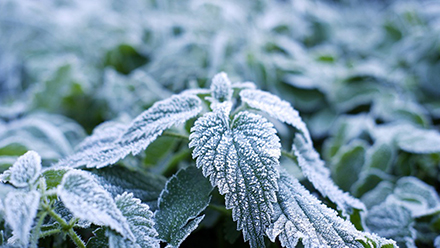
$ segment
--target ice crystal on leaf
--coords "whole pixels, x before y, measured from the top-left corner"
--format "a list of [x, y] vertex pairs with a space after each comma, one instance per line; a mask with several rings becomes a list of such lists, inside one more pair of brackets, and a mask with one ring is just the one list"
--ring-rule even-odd
[[192, 157], [197, 158], [197, 167], [202, 167], [204, 176], [209, 177], [213, 186], [217, 186], [221, 194], [225, 195], [225, 204], [227, 209], [232, 209], [233, 218], [237, 223], [238, 229], [243, 231], [244, 239], [250, 242], [251, 247], [263, 247], [265, 230], [270, 222], [270, 217], [273, 212], [272, 202], [276, 201], [275, 193], [278, 188], [276, 180], [279, 176], [276, 168], [280, 154], [280, 143], [273, 125], [261, 116], [245, 111], [238, 113], [230, 122], [230, 104], [226, 102], [212, 112], [206, 114], [197, 120], [191, 131], [189, 146], [194, 148]]
[[118, 208], [127, 219], [130, 228], [136, 239], [134, 242], [110, 230], [106, 231], [109, 238], [109, 248], [141, 248], [145, 247], [154, 248], [159, 248], [159, 240], [156, 238], [158, 234], [154, 228], [153, 213], [149, 209], [148, 205], [142, 204], [140, 200], [133, 197], [133, 194], [129, 193], [124, 193], [116, 197], [115, 202]]
[[65, 174], [58, 188], [58, 195], [66, 207], [72, 212], [75, 217], [92, 222], [97, 225], [101, 225], [108, 226], [116, 231], [126, 238], [135, 241], [136, 239], [132, 232], [126, 219], [116, 205], [111, 195], [100, 186], [92, 175], [87, 172], [78, 170], [71, 170]]
[[282, 100], [278, 97], [269, 93], [258, 90], [247, 89], [240, 92], [241, 99], [252, 108], [260, 110], [281, 121], [294, 127], [299, 133], [295, 134], [294, 143], [292, 149], [304, 174], [307, 178], [322, 195], [327, 197], [336, 204], [342, 210], [344, 215], [348, 215], [353, 212], [353, 209], [364, 209], [363, 203], [346, 193], [341, 191], [330, 178], [330, 171], [326, 168], [324, 163], [320, 158], [318, 153], [314, 150], [311, 138], [306, 126], [295, 109], [287, 102]]
[[102, 126], [96, 131], [79, 146], [78, 152], [63, 160], [57, 165], [76, 167], [86, 166], [89, 168], [95, 167], [100, 168], [114, 163], [131, 153], [135, 155], [147, 148], [149, 144], [155, 140], [165, 130], [177, 124], [182, 123], [195, 116], [201, 111], [201, 102], [199, 98], [193, 95], [187, 94], [180, 94], [156, 103], [150, 108], [134, 119], [132, 123], [125, 128], [120, 124]]
[[[339, 248], [340, 247], [355, 248], [370, 247], [362, 245], [369, 242], [365, 234], [359, 231], [349, 222], [338, 217], [337, 212], [329, 208], [321, 203], [313, 196], [294, 178], [283, 171], [278, 181], [279, 190], [277, 193], [277, 202], [273, 204], [275, 212], [272, 218], [271, 224], [267, 230], [267, 233], [272, 242], [278, 237], [283, 247], [293, 248], [297, 246], [300, 239], [306, 248], [325, 247]], [[374, 237], [375, 240], [370, 240], [376, 244], [383, 243], [383, 245], [392, 243], [393, 242]], [[371, 247], [381, 247], [383, 246], [375, 246], [371, 245]]]
[[30, 151], [25, 154], [17, 159], [17, 161], [6, 171], [0, 176], [0, 180], [9, 182], [13, 185], [17, 187], [24, 187], [28, 186], [32, 184], [36, 181], [40, 174], [42, 168], [41, 165], [41, 158], [35, 151]]

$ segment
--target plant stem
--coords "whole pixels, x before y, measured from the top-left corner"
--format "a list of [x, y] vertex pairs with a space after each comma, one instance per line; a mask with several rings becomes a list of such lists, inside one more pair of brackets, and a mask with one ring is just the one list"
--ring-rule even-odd
[[61, 230], [59, 229], [53, 229], [48, 231], [42, 232], [40, 233], [39, 238], [42, 238], [56, 234], [61, 232]]
[[48, 213], [45, 211], [43, 212], [41, 212], [41, 214], [39, 217], [38, 221], [36, 225], [33, 229], [32, 234], [32, 238], [31, 242], [30, 247], [37, 247], [38, 243], [38, 239], [40, 238], [40, 233], [41, 227], [44, 221], [44, 220]]
[[47, 213], [61, 225], [62, 229], [63, 230], [67, 231], [68, 234], [77, 247], [81, 248], [85, 248], [85, 244], [78, 235], [73, 229], [73, 223], [72, 225], [67, 223], [64, 219], [50, 208], [48, 207], [44, 208], [46, 209]]
[[164, 131], [163, 134], [165, 136], [173, 137], [181, 139], [189, 140], [189, 136], [184, 134], [177, 133], [169, 131]]
[[295, 162], [299, 162], [297, 161], [297, 157], [292, 153], [282, 149], [281, 152], [282, 156], [284, 156], [291, 159]]
[[231, 212], [223, 206], [213, 204], [209, 204], [208, 207], [225, 215], [231, 215]]

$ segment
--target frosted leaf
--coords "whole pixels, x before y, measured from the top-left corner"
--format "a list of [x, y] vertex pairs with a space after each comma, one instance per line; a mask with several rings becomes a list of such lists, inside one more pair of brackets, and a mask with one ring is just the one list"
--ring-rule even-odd
[[106, 122], [101, 124], [94, 129], [92, 135], [88, 137], [77, 146], [75, 150], [75, 153], [60, 161], [56, 166], [61, 166], [77, 168], [82, 166], [93, 167], [100, 167], [114, 163], [128, 154], [128, 151], [117, 146], [116, 141], [122, 134], [127, 127], [123, 124], [115, 122]]
[[387, 201], [370, 209], [367, 214], [365, 220], [366, 227], [372, 232], [376, 233], [381, 236], [387, 238], [391, 238], [397, 242], [400, 247], [416, 247], [414, 242], [416, 237], [416, 231], [413, 226], [413, 219], [411, 215], [411, 211], [406, 208], [397, 202], [388, 200]]
[[197, 120], [191, 131], [189, 146], [194, 148], [193, 153], [193, 158], [197, 158], [197, 167], [202, 167], [204, 176], [209, 177], [212, 185], [218, 187], [220, 193], [224, 195], [226, 208], [231, 209], [233, 218], [237, 223], [238, 230], [242, 229], [245, 241], [250, 240], [251, 247], [261, 247], [265, 245], [263, 236], [270, 221], [270, 217], [273, 212], [272, 202], [276, 201], [275, 193], [278, 187], [276, 180], [279, 176], [276, 167], [279, 163], [280, 149], [280, 143], [273, 125], [260, 115], [255, 114], [244, 111], [236, 115], [231, 124], [229, 120], [229, 107], [223, 107], [206, 114]]
[[39, 203], [40, 199], [40, 193], [36, 191], [25, 192], [23, 191], [11, 191], [7, 196], [4, 202], [4, 215], [6, 222], [11, 228], [13, 232], [13, 237], [8, 241], [15, 244], [17, 242], [23, 245], [28, 245], [30, 231], [37, 213]]
[[353, 209], [360, 209], [364, 211], [365, 207], [363, 203], [346, 192], [344, 192], [336, 186], [330, 177], [330, 172], [323, 162], [320, 158], [318, 153], [314, 149], [311, 144], [306, 142], [302, 136], [295, 136], [294, 143], [292, 148], [300, 166], [305, 176], [324, 197], [327, 197], [338, 206], [344, 216], [347, 216], [353, 212]]
[[58, 195], [66, 207], [72, 212], [74, 216], [84, 220], [86, 220], [98, 225], [108, 226], [127, 238], [134, 241], [135, 238], [129, 227], [127, 220], [117, 207], [111, 195], [100, 186], [92, 175], [87, 172], [79, 170], [71, 170], [65, 174], [61, 183], [58, 187]]
[[368, 192], [361, 197], [361, 199], [365, 204], [368, 209], [372, 208], [373, 206], [378, 205], [385, 201], [388, 196], [393, 193], [394, 187], [391, 182], [385, 181], [383, 181], [377, 185], [374, 189]]
[[41, 158], [36, 152], [32, 151], [28, 151], [27, 153], [18, 158], [16, 162], [6, 171], [0, 176], [1, 181], [9, 182], [13, 185], [17, 187], [25, 187], [33, 184], [38, 178], [41, 172]]
[[263, 91], [251, 89], [240, 91], [240, 96], [243, 102], [247, 103], [251, 107], [265, 112], [271, 116], [294, 127], [300, 133], [295, 135], [294, 143], [292, 148], [300, 166], [304, 174], [311, 182], [314, 186], [322, 195], [327, 197], [332, 201], [337, 204], [338, 208], [342, 210], [344, 215], [350, 214], [353, 209], [364, 209], [363, 203], [339, 189], [330, 178], [330, 172], [325, 166], [323, 161], [319, 158], [319, 154], [314, 149], [310, 135], [305, 124], [301, 119], [297, 111], [287, 102], [282, 100], [278, 97], [269, 93]]
[[118, 166], [108, 167], [93, 171], [98, 177], [98, 183], [107, 191], [112, 194], [113, 198], [126, 192], [133, 193], [133, 197], [139, 198], [142, 202], [147, 203], [152, 210], [157, 209], [157, 200], [166, 183], [166, 179], [162, 176], [149, 173], [144, 173], [137, 171], [132, 171], [126, 168]]
[[230, 101], [233, 93], [233, 91], [231, 87], [231, 83], [229, 79], [226, 74], [226, 73], [222, 72], [217, 74], [216, 74], [212, 80], [211, 86], [210, 88], [212, 97], [216, 102], [220, 102]]
[[125, 193], [116, 197], [115, 202], [118, 208], [127, 219], [130, 228], [136, 239], [134, 242], [121, 236], [113, 231], [109, 230], [107, 231], [107, 235], [109, 238], [109, 248], [141, 248], [145, 247], [154, 248], [159, 248], [159, 240], [156, 238], [158, 234], [154, 228], [153, 213], [149, 209], [148, 205], [142, 204], [140, 200], [136, 198], [133, 198], [133, 194]]
[[436, 237], [434, 241], [434, 244], [435, 248], [440, 248], [440, 235]]
[[244, 89], [240, 93], [241, 100], [247, 104], [252, 108], [258, 109], [283, 122], [292, 126], [300, 132], [306, 138], [307, 142], [311, 143], [310, 135], [305, 124], [300, 117], [298, 112], [287, 102], [272, 94], [260, 90], [252, 89]]
[[118, 141], [119, 145], [128, 150], [134, 155], [145, 149], [152, 142], [165, 130], [173, 126], [174, 125], [183, 123], [189, 119], [196, 116], [202, 109], [201, 104], [201, 100], [196, 96], [185, 94], [181, 94], [179, 95], [175, 95], [170, 98], [155, 103], [152, 107], [145, 111], [133, 120], [133, 121]]
[[160, 239], [168, 243], [168, 247], [178, 247], [181, 243], [198, 225], [204, 217], [201, 213], [208, 205], [210, 201], [212, 188], [209, 182], [196, 167], [192, 166], [180, 171], [169, 179], [158, 201], [158, 209], [155, 213], [156, 230], [158, 231]]
[[412, 126], [408, 126], [404, 132], [399, 133], [396, 139], [397, 144], [399, 148], [405, 151], [412, 153], [440, 153], [440, 133], [435, 130], [430, 130], [420, 129]]
[[335, 211], [327, 207], [321, 203], [313, 196], [294, 178], [289, 175], [284, 171], [278, 181], [279, 189], [277, 196], [278, 202], [274, 204], [275, 213], [273, 214], [271, 224], [267, 230], [268, 236], [274, 243], [277, 235], [283, 247], [296, 247], [300, 238], [306, 248], [319, 247], [363, 247], [357, 240], [363, 238], [360, 232], [359, 233], [351, 223], [340, 218]]
[[147, 148], [149, 144], [155, 140], [165, 130], [176, 124], [180, 124], [197, 115], [201, 110], [201, 102], [199, 98], [195, 96], [187, 94], [179, 94], [167, 99], [157, 102], [150, 108], [142, 113], [134, 119], [132, 123], [125, 128], [121, 124], [117, 125], [101, 127], [80, 145], [78, 152], [61, 161], [58, 165], [76, 167], [86, 166], [89, 168], [101, 168], [114, 163], [125, 157], [130, 153], [134, 155]]

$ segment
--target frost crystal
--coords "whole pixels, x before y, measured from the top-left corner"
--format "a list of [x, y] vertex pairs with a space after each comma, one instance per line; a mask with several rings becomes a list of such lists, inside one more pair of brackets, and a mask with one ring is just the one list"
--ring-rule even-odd
[[225, 204], [228, 209], [232, 208], [233, 218], [237, 222], [238, 230], [242, 229], [245, 241], [250, 240], [251, 247], [264, 247], [264, 238], [265, 230], [270, 222], [270, 217], [273, 212], [272, 202], [276, 201], [275, 193], [278, 188], [276, 180], [279, 176], [276, 168], [280, 154], [280, 143], [273, 125], [260, 115], [255, 114], [244, 111], [236, 115], [231, 124], [229, 118], [230, 106], [222, 106], [198, 119], [191, 131], [189, 146], [194, 148], [193, 153], [193, 158], [197, 158], [197, 167], [202, 167], [204, 176], [209, 177], [212, 185], [218, 187], [220, 193], [225, 195]]
[[0, 180], [9, 182], [13, 185], [17, 187], [25, 187], [30, 185], [34, 183], [38, 178], [40, 174], [41, 170], [41, 158], [35, 151], [29, 151], [23, 155], [24, 156], [19, 157], [12, 167], [11, 167], [0, 176]]
[[156, 237], [158, 234], [154, 228], [153, 213], [149, 209], [148, 205], [142, 204], [140, 200], [132, 197], [134, 196], [130, 193], [124, 193], [121, 195], [117, 196], [115, 200], [117, 207], [121, 210], [122, 214], [126, 217], [130, 228], [136, 238], [135, 242], [131, 241], [112, 231], [108, 231], [107, 234], [109, 237], [109, 247], [120, 248], [120, 247], [129, 248], [141, 248], [145, 247], [154, 248], [159, 248], [159, 241]]
[[78, 170], [72, 170], [65, 174], [61, 183], [58, 188], [58, 195], [66, 207], [72, 212], [75, 217], [92, 222], [97, 225], [101, 225], [108, 226], [116, 231], [126, 238], [135, 241], [136, 239], [129, 227], [127, 220], [117, 207], [111, 195], [100, 186], [92, 175], [87, 172]]
[[36, 191], [27, 192], [19, 191], [13, 191], [8, 194], [5, 200], [4, 208], [5, 219], [8, 224], [11, 228], [13, 232], [13, 237], [8, 241], [11, 243], [16, 243], [18, 242], [26, 246], [28, 243], [30, 230], [34, 221], [33, 221], [36, 216], [39, 203], [40, 199], [40, 193]]
[[296, 179], [289, 175], [283, 170], [278, 181], [279, 189], [277, 193], [278, 202], [274, 204], [274, 213], [271, 224], [267, 230], [267, 234], [273, 243], [278, 236], [283, 247], [294, 248], [300, 239], [306, 248], [324, 247], [341, 248], [339, 247], [356, 248], [364, 248], [360, 241], [366, 242], [364, 233], [357, 231], [355, 227], [349, 222], [338, 217], [336, 212], [321, 203], [305, 189]]
[[120, 125], [107, 126], [101, 127], [96, 131], [79, 146], [78, 152], [61, 161], [58, 165], [75, 167], [86, 166], [89, 168], [95, 167], [100, 168], [114, 163], [128, 155], [130, 152], [134, 155], [147, 148], [149, 144], [155, 140], [165, 130], [174, 125], [182, 123], [195, 116], [201, 111], [201, 102], [199, 98], [195, 96], [187, 94], [180, 94], [156, 103], [150, 108], [135, 118], [131, 124], [126, 128]]

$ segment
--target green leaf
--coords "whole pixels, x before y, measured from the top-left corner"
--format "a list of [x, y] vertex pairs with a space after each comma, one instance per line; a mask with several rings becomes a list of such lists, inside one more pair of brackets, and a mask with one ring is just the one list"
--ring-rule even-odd
[[197, 168], [191, 166], [185, 169], [181, 170], [170, 178], [161, 194], [158, 204], [158, 209], [155, 213], [156, 229], [158, 231], [160, 239], [168, 243], [168, 247], [178, 247], [191, 232], [195, 229], [204, 217], [201, 213], [208, 205], [211, 198], [210, 194], [213, 188], [208, 181]]
[[220, 193], [224, 195], [226, 208], [231, 209], [233, 218], [237, 223], [238, 230], [243, 229], [243, 234], [245, 241], [250, 240], [251, 247], [259, 247], [264, 246], [264, 237], [265, 229], [269, 225], [270, 217], [273, 211], [272, 202], [276, 201], [276, 196], [278, 172], [276, 168], [279, 164], [280, 148], [279, 139], [276, 135], [276, 131], [271, 123], [261, 116], [244, 111], [236, 115], [230, 125], [229, 116], [230, 106], [224, 105], [198, 119], [191, 131], [189, 147], [194, 147], [193, 157], [197, 159], [197, 167], [202, 167], [204, 176], [209, 177], [212, 185], [218, 187]]
[[17, 159], [13, 166], [3, 173], [0, 177], [1, 181], [9, 182], [13, 185], [17, 187], [26, 187], [31, 185], [35, 183], [39, 176], [41, 172], [41, 158], [36, 152], [32, 151], [28, 151], [27, 153]]
[[117, 207], [111, 195], [101, 187], [90, 173], [78, 170], [71, 170], [65, 174], [61, 183], [58, 187], [58, 195], [66, 207], [72, 212], [75, 217], [92, 222], [97, 225], [108, 226], [127, 238], [134, 241], [135, 238], [129, 227], [127, 220]]
[[162, 176], [149, 173], [145, 173], [141, 171], [133, 171], [121, 166], [113, 166], [91, 171], [98, 176], [98, 183], [114, 197], [121, 195], [125, 192], [132, 193], [134, 197], [149, 205], [150, 209], [157, 209], [157, 200], [165, 186], [166, 178], [162, 177]]
[[19, 191], [13, 191], [9, 193], [4, 201], [4, 213], [6, 222], [11, 228], [13, 232], [13, 237], [8, 240], [8, 243], [15, 244], [20, 244], [27, 247], [29, 240], [29, 235], [36, 216], [40, 200], [40, 193], [34, 190], [29, 192]]
[[320, 203], [318, 199], [313, 196], [294, 178], [283, 171], [278, 181], [279, 189], [277, 196], [278, 201], [274, 205], [275, 213], [273, 214], [271, 224], [267, 230], [268, 236], [273, 243], [278, 236], [282, 246], [292, 248], [297, 246], [300, 239], [305, 248], [319, 247], [332, 247], [336, 248], [343, 247], [363, 247], [360, 241], [366, 242], [366, 237], [368, 234], [358, 231], [350, 222], [338, 217], [337, 212]]
[[399, 148], [405, 151], [412, 153], [440, 153], [440, 133], [435, 130], [429, 130], [421, 129], [411, 126], [406, 126], [405, 130], [399, 133], [396, 138], [397, 144]]
[[80, 146], [78, 152], [59, 162], [58, 166], [64, 166], [77, 167], [86, 166], [89, 168], [101, 168], [115, 163], [126, 156], [130, 153], [135, 155], [144, 150], [165, 130], [177, 124], [183, 123], [198, 114], [201, 110], [201, 101], [198, 97], [187, 94], [181, 94], [155, 103], [152, 107], [145, 111], [137, 117], [125, 128], [119, 125], [101, 126], [85, 141]]
[[45, 179], [47, 187], [47, 189], [57, 188], [56, 187], [61, 183], [63, 176], [71, 169], [69, 168], [61, 168], [53, 167], [55, 168], [50, 168], [44, 171], [42, 174]]
[[115, 248], [123, 247], [130, 248], [140, 248], [144, 247], [155, 248], [160, 248], [159, 241], [156, 237], [158, 234], [154, 228], [153, 213], [149, 209], [148, 205], [142, 204], [139, 199], [133, 198], [133, 194], [129, 193], [124, 193], [121, 195], [117, 196], [115, 200], [117, 207], [121, 210], [122, 214], [126, 217], [130, 228], [137, 240], [132, 241], [121, 236], [113, 231], [108, 230], [107, 235], [109, 238], [109, 248]]

